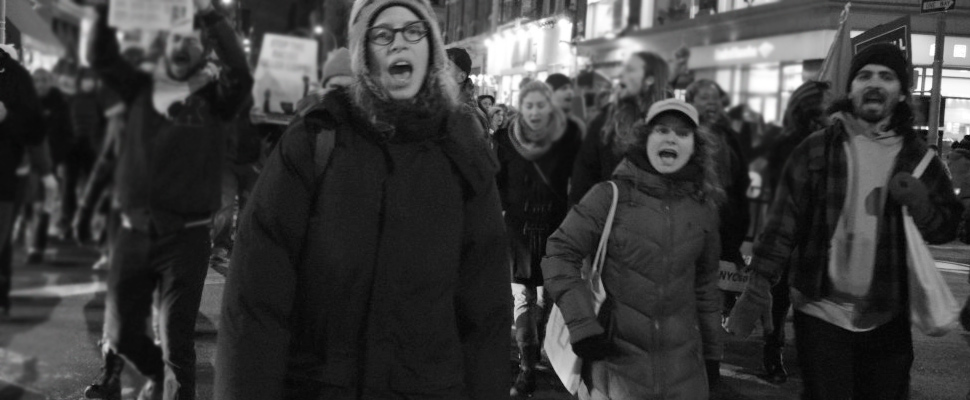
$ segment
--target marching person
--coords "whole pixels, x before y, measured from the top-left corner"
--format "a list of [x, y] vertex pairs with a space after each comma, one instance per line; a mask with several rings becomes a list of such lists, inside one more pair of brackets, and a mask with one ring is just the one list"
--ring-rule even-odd
[[463, 108], [469, 108], [466, 112], [474, 114], [482, 127], [482, 132], [487, 133], [489, 128], [489, 122], [475, 95], [477, 88], [471, 78], [472, 59], [466, 50], [462, 48], [450, 48], [446, 50], [447, 56], [451, 63], [452, 76], [459, 88], [459, 101], [463, 104]]
[[[210, 247], [208, 225], [220, 202], [220, 179], [225, 142], [223, 124], [235, 117], [252, 86], [252, 80], [243, 50], [227, 20], [215, 10], [209, 0], [193, 0], [198, 12], [193, 33], [168, 35], [164, 58], [152, 73], [143, 72], [122, 58], [114, 30], [107, 26], [108, 7], [100, 6], [89, 58], [93, 67], [108, 87], [120, 95], [130, 113], [116, 171], [116, 193], [121, 209], [122, 227], [116, 240], [109, 273], [106, 306], [106, 360], [113, 359], [108, 353], [118, 353], [148, 379], [140, 394], [140, 399], [195, 399], [196, 393], [194, 330], [205, 278]], [[120, 398], [120, 366], [108, 363], [97, 383], [104, 390], [104, 398]], [[158, 292], [160, 347], [147, 334], [146, 320], [151, 313], [154, 292]], [[213, 49], [221, 62], [221, 71], [206, 61], [207, 53]]]
[[559, 307], [568, 327], [573, 350], [583, 360], [581, 400], [709, 399], [710, 369], [717, 369], [723, 354], [720, 332], [720, 295], [718, 289], [718, 204], [724, 197], [716, 169], [716, 137], [699, 123], [698, 111], [681, 100], [671, 99], [654, 103], [647, 113], [646, 122], [635, 125], [625, 158], [611, 177], [617, 186], [619, 199], [601, 275], [607, 298], [598, 315], [593, 312], [593, 295], [582, 272], [583, 259], [595, 254], [613, 198], [613, 189], [608, 182], [596, 185], [570, 212], [558, 230], [549, 239], [543, 269], [546, 286]]
[[595, 184], [608, 179], [623, 158], [633, 133], [633, 125], [642, 118], [653, 103], [670, 97], [667, 86], [669, 71], [669, 65], [660, 55], [648, 52], [639, 52], [632, 55], [625, 64], [621, 73], [617, 100], [591, 122], [573, 170], [569, 199], [571, 204], [577, 204]]
[[586, 124], [583, 119], [574, 114], [575, 104], [582, 102], [582, 99], [576, 97], [576, 89], [572, 80], [559, 72], [548, 76], [545, 82], [553, 89], [553, 105], [562, 110], [568, 119], [580, 128], [581, 139], [586, 136]]
[[541, 262], [546, 250], [546, 240], [560, 224], [568, 211], [567, 186], [577, 152], [581, 144], [580, 127], [566, 117], [562, 109], [554, 105], [554, 93], [547, 84], [539, 81], [531, 81], [520, 90], [519, 101], [521, 112], [507, 127], [496, 133], [497, 149], [500, 167], [497, 182], [503, 205], [506, 229], [510, 237], [512, 257], [515, 335], [520, 357], [520, 371], [509, 393], [514, 397], [530, 397], [536, 388], [536, 366], [539, 361], [544, 329], [549, 309], [544, 295]]
[[907, 207], [924, 240], [932, 244], [953, 241], [963, 208], [956, 198], [942, 161], [935, 157], [919, 179], [910, 174], [929, 149], [926, 143], [912, 128], [913, 112], [909, 104], [912, 69], [902, 51], [893, 44], [876, 44], [862, 50], [852, 59], [846, 97], [833, 105], [835, 124], [808, 137], [794, 150], [783, 172], [765, 230], [754, 247], [751, 279], [727, 322], [728, 331], [747, 337], [756, 320], [770, 312], [770, 287], [787, 268], [795, 312], [794, 325], [805, 399], [905, 399], [909, 397], [910, 371], [914, 357], [908, 301], [906, 239], [903, 227], [902, 206]]
[[507, 397], [510, 298], [507, 243], [494, 176], [498, 169], [476, 117], [460, 107], [457, 84], [453, 81], [433, 8], [427, 0], [357, 0], [351, 12], [349, 40], [355, 82], [347, 89], [328, 92], [322, 103], [291, 124], [263, 170], [242, 216], [225, 290], [215, 369], [215, 399], [359, 399], [398, 398], [491, 400]]

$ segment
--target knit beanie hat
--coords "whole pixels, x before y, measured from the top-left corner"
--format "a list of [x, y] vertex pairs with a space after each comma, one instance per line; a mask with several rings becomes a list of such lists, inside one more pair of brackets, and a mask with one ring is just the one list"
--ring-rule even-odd
[[361, 109], [369, 109], [372, 105], [368, 99], [384, 102], [390, 101], [390, 97], [386, 89], [372, 78], [369, 63], [367, 32], [381, 12], [390, 7], [399, 6], [407, 8], [428, 24], [430, 31], [427, 37], [430, 47], [429, 66], [421, 91], [432, 90], [442, 97], [448, 107], [456, 107], [458, 89], [450, 75], [443, 40], [435, 12], [428, 0], [354, 0], [348, 32], [348, 39], [352, 70], [355, 82], [352, 86], [351, 92], [354, 100]]
[[324, 63], [321, 81], [321, 85], [326, 85], [326, 82], [331, 78], [337, 76], [353, 76], [353, 73], [351, 69], [351, 59], [349, 49], [345, 48], [340, 48], [333, 51], [329, 54], [325, 63]]
[[851, 88], [852, 82], [859, 71], [867, 65], [874, 64], [884, 66], [894, 71], [900, 82], [902, 92], [908, 94], [910, 91], [910, 85], [912, 69], [907, 60], [906, 56], [900, 48], [894, 44], [888, 43], [878, 43], [866, 47], [854, 56], [852, 62], [849, 74], [846, 91], [851, 93]]
[[548, 76], [545, 81], [555, 92], [564, 86], [572, 84], [572, 81], [565, 75], [560, 73], [556, 73]]
[[461, 48], [450, 48], [446, 50], [448, 59], [452, 62], [462, 71], [467, 75], [470, 75], [471, 70], [472, 66], [472, 61], [470, 56], [466, 50]]

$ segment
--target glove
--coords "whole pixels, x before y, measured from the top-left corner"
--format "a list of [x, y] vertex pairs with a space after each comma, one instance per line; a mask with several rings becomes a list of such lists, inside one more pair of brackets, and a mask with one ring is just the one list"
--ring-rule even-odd
[[908, 172], [899, 172], [890, 180], [889, 185], [890, 193], [897, 202], [910, 208], [910, 210], [923, 208], [930, 203], [928, 190], [924, 184]]
[[705, 360], [705, 365], [708, 379], [709, 389], [713, 389], [720, 381], [720, 361], [716, 360]]
[[92, 233], [91, 232], [91, 221], [93, 217], [93, 210], [89, 207], [82, 206], [78, 210], [72, 223], [72, 232], [74, 237], [78, 243], [83, 245], [91, 240]]
[[761, 320], [765, 331], [769, 332], [774, 329], [771, 314], [771, 286], [768, 280], [753, 273], [745, 290], [733, 307], [724, 327], [728, 332], [743, 338], [748, 337], [753, 331], [757, 320]]
[[587, 361], [600, 360], [614, 355], [617, 353], [614, 345], [608, 339], [604, 333], [596, 336], [589, 337], [572, 344], [573, 352], [582, 359]]
[[960, 315], [960, 321], [965, 330], [970, 331], [970, 298], [968, 298], [964, 306]]

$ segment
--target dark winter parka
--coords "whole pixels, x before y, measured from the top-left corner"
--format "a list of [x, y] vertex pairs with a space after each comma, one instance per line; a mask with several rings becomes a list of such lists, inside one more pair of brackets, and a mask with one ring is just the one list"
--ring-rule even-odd
[[[503, 128], [496, 133], [497, 149], [500, 167], [497, 182], [502, 201], [507, 231], [511, 241], [513, 282], [539, 286], [544, 283], [540, 265], [546, 249], [546, 240], [562, 222], [568, 212], [567, 189], [575, 159], [581, 143], [579, 127], [572, 121], [568, 121], [564, 135], [542, 156], [533, 162], [520, 155], [511, 141], [511, 128]], [[549, 183], [545, 183], [537, 169], [542, 171]]]
[[545, 285], [566, 319], [572, 342], [605, 333], [620, 354], [584, 366], [584, 380], [588, 386], [613, 400], [682, 399], [707, 399], [708, 393], [704, 359], [720, 360], [723, 351], [720, 339], [720, 296], [716, 286], [719, 254], [718, 213], [714, 205], [698, 197], [700, 184], [696, 181], [674, 180], [650, 171], [645, 155], [639, 160], [624, 159], [612, 177], [619, 189], [619, 200], [602, 274], [603, 284], [608, 297], [598, 317], [593, 311], [591, 294], [581, 276], [582, 259], [595, 253], [612, 200], [612, 189], [608, 182], [599, 183], [572, 209], [560, 228], [549, 239], [546, 258], [542, 266], [546, 278]]
[[0, 49], [0, 99], [7, 111], [7, 116], [0, 124], [0, 202], [13, 201], [16, 184], [15, 172], [22, 159], [26, 147], [42, 143], [45, 134], [41, 105], [33, 85], [32, 77], [18, 62]]

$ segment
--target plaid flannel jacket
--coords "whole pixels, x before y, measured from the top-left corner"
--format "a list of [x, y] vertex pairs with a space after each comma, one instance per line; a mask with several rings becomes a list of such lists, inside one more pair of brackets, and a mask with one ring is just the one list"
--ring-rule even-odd
[[[784, 169], [766, 226], [755, 245], [751, 267], [756, 272], [751, 279], [765, 279], [776, 284], [785, 268], [790, 268], [789, 283], [810, 299], [820, 299], [829, 294], [831, 287], [827, 272], [828, 268], [830, 243], [843, 208], [847, 189], [847, 158], [843, 147], [848, 136], [841, 121], [826, 129], [812, 134], [795, 149]], [[877, 257], [872, 285], [872, 311], [898, 310], [908, 303], [906, 241], [904, 232], [901, 205], [888, 195], [878, 229]], [[920, 179], [929, 192], [930, 203], [913, 212], [915, 222], [926, 241], [933, 244], [949, 242], [955, 238], [963, 208], [955, 196], [950, 179], [941, 160], [937, 157], [930, 164]], [[926, 143], [911, 132], [904, 140], [902, 149], [897, 157], [891, 177], [900, 172], [912, 172], [928, 149]], [[752, 298], [767, 302], [768, 293], [752, 293]], [[762, 292], [771, 286], [761, 283], [747, 286]]]

